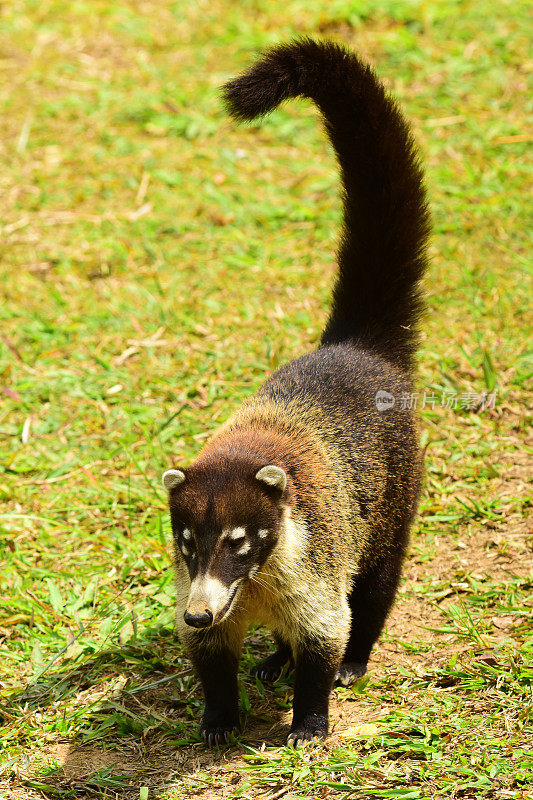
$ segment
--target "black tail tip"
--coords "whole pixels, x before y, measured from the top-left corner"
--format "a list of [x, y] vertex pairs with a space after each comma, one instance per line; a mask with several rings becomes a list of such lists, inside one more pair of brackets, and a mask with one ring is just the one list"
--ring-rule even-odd
[[267, 113], [261, 91], [258, 92], [254, 81], [251, 81], [247, 73], [234, 79], [225, 84], [221, 89], [221, 93], [224, 106], [228, 114], [239, 121], [251, 121], [257, 117]]
[[308, 93], [310, 78], [323, 77], [325, 67], [332, 51], [340, 51], [339, 47], [327, 42], [320, 42], [304, 36], [275, 46], [263, 52], [255, 63], [242, 74], [224, 85], [221, 89], [224, 104], [229, 114], [238, 120], [249, 121], [269, 113], [286, 99]]

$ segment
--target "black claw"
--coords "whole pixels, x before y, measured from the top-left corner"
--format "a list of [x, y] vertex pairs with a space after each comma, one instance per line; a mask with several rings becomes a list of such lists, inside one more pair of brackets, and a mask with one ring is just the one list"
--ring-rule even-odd
[[284, 647], [266, 658], [255, 667], [252, 672], [260, 680], [264, 682], [276, 682], [280, 677], [286, 664], [291, 661], [290, 649]]
[[335, 683], [343, 686], [348, 687], [365, 674], [367, 670], [367, 666], [365, 663], [355, 662], [343, 662], [336, 674], [335, 679]]
[[238, 726], [234, 726], [230, 728], [223, 728], [221, 727], [212, 729], [206, 728], [201, 728], [201, 735], [206, 746], [211, 749], [214, 747], [218, 747], [230, 744], [231, 738], [233, 734], [238, 732]]
[[265, 682], [276, 682], [279, 678], [281, 674], [281, 670], [269, 671], [271, 670], [255, 670], [255, 675], [260, 681]]
[[287, 739], [287, 746], [291, 746], [296, 749], [298, 747], [308, 742], [315, 740], [321, 740], [325, 738], [327, 734], [324, 730], [313, 728], [315, 729], [304, 729], [290, 733]]

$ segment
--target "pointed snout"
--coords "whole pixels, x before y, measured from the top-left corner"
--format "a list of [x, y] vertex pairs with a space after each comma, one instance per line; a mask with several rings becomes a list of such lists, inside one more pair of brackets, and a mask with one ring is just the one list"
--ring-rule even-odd
[[232, 585], [227, 585], [211, 575], [200, 575], [195, 578], [191, 585], [187, 606], [184, 613], [184, 620], [187, 625], [197, 628], [206, 628], [219, 623], [226, 617], [230, 610], [237, 593], [238, 587], [241, 581], [234, 581]]
[[207, 608], [202, 611], [190, 611], [187, 609], [184, 613], [184, 620], [187, 625], [197, 628], [205, 628], [210, 626], [213, 622], [213, 614], [210, 609]]
[[201, 596], [194, 598], [189, 598], [189, 602], [184, 614], [184, 620], [186, 624], [196, 628], [204, 628], [208, 627], [213, 623], [214, 615], [211, 605], [205, 596]]

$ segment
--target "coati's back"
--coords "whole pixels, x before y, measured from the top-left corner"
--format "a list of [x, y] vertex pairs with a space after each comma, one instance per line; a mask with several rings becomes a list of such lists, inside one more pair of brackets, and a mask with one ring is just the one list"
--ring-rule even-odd
[[[321, 570], [357, 572], [363, 560], [366, 567], [400, 537], [403, 546], [406, 542], [405, 533], [397, 519], [414, 515], [418, 498], [421, 466], [416, 419], [400, 400], [414, 392], [410, 377], [373, 353], [367, 353], [349, 344], [325, 346], [286, 365], [273, 374], [253, 397], [243, 403], [211, 445], [220, 454], [229, 440], [234, 440], [236, 432], [278, 431], [289, 438], [291, 452], [286, 452], [281, 443], [275, 446], [276, 453], [289, 473], [300, 478], [300, 485], [294, 486], [291, 506], [305, 522], [313, 541], [307, 555], [311, 561], [321, 557]], [[398, 400], [392, 408], [378, 410], [381, 391]], [[309, 459], [312, 452], [317, 452], [316, 462]]]
[[[234, 663], [248, 621], [268, 622], [276, 634], [279, 650], [259, 667], [261, 676], [273, 675], [291, 657], [296, 663], [293, 742], [323, 734], [327, 728], [327, 698], [334, 676], [346, 684], [362, 673], [393, 599], [419, 489], [420, 465], [415, 419], [398, 401], [410, 393], [419, 316], [422, 308], [419, 285], [426, 263], [425, 248], [429, 227], [421, 172], [410, 133], [400, 112], [368, 66], [337, 45], [304, 40], [275, 48], [223, 90], [228, 107], [235, 118], [250, 119], [274, 109], [282, 100], [300, 95], [312, 98], [320, 110], [340, 164], [343, 188], [344, 220], [331, 313], [318, 350], [283, 366], [231, 417], [189, 468], [165, 472], [164, 483], [169, 492], [181, 602], [177, 625], [202, 680], [207, 702], [202, 731], [210, 742], [236, 724]], [[384, 409], [379, 399], [383, 397], [397, 400]], [[232, 712], [220, 695], [230, 692]]]

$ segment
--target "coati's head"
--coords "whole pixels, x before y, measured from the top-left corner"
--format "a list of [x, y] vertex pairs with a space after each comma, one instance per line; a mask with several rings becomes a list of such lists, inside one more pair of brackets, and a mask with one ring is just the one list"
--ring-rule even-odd
[[181, 555], [188, 569], [191, 583], [184, 619], [187, 624], [200, 629], [218, 624], [228, 616], [245, 582], [253, 577], [262, 566], [276, 545], [280, 535], [287, 481], [286, 472], [278, 466], [216, 461], [193, 465], [186, 469], [172, 469], [165, 472], [161, 480], [168, 494], [175, 551]]

